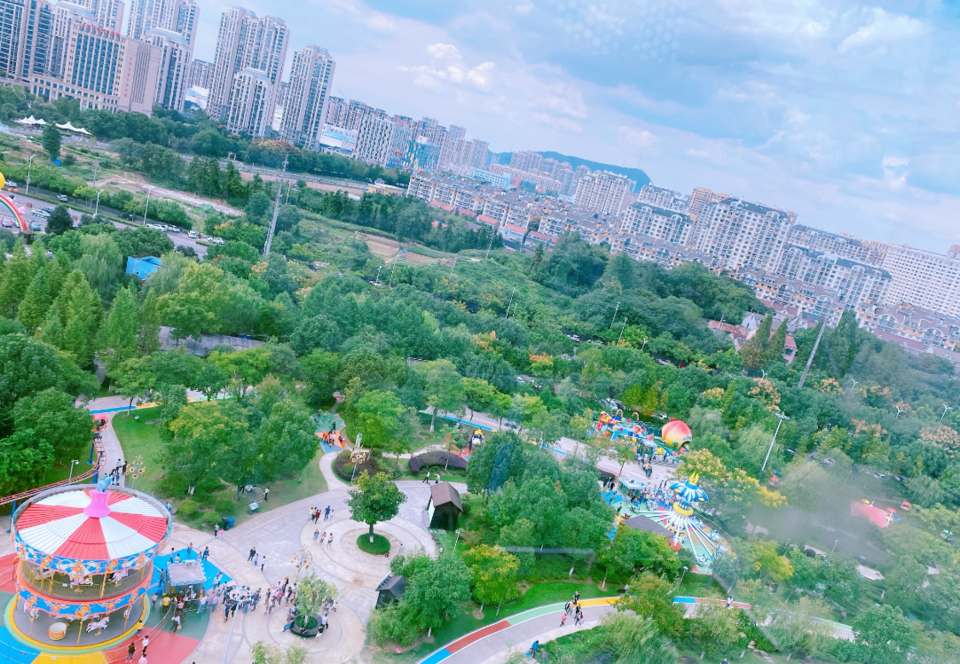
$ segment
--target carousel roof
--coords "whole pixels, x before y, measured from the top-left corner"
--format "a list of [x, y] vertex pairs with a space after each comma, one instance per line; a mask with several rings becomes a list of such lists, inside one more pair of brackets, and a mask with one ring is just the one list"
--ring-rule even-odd
[[79, 560], [111, 560], [131, 556], [151, 549], [166, 537], [168, 527], [167, 518], [157, 506], [135, 495], [111, 491], [105, 492], [78, 489], [49, 495], [29, 505], [16, 520], [16, 528], [20, 539], [35, 550], [58, 557]]

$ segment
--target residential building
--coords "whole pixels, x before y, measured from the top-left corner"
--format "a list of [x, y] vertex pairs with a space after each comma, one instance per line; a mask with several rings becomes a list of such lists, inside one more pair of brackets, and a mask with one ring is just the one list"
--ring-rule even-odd
[[[191, 0], [131, 0], [130, 15], [126, 35], [135, 39], [143, 39], [152, 29], [162, 29], [176, 32], [184, 36], [191, 45], [195, 44], [198, 18], [198, 9], [196, 3]], [[116, 30], [120, 22], [109, 25], [99, 18], [102, 12], [106, 16], [112, 11], [117, 12], [108, 5], [120, 3], [119, 12], [122, 20], [122, 3], [117, 0], [94, 0], [99, 2], [94, 9], [99, 23], [104, 27]]]
[[854, 308], [864, 304], [881, 302], [891, 281], [891, 275], [882, 268], [848, 259], [835, 254], [790, 245], [784, 253], [779, 273], [791, 278], [834, 289], [838, 292], [840, 302], [847, 308]]
[[574, 199], [574, 204], [602, 214], [619, 214], [623, 206], [626, 193], [632, 189], [634, 183], [625, 177], [608, 171], [601, 172], [597, 171], [581, 177], [578, 183]]
[[839, 321], [845, 307], [841, 304], [839, 292], [834, 289], [791, 278], [762, 269], [744, 267], [729, 275], [752, 288], [759, 300], [796, 310], [800, 314], [807, 314], [821, 320], [826, 320], [828, 325], [835, 326]]
[[123, 0], [94, 0], [92, 4], [92, 8], [98, 24], [107, 29], [121, 33], [125, 8]]
[[901, 245], [890, 245], [887, 251], [882, 264], [883, 269], [890, 273], [892, 280], [883, 302], [887, 305], [909, 304], [949, 316], [960, 316], [960, 257], [955, 249], [951, 247], [951, 253], [947, 255], [938, 254]]
[[355, 157], [371, 164], [378, 164], [385, 167], [389, 157], [393, 139], [394, 124], [391, 120], [371, 115], [367, 115], [362, 122], [359, 130]]
[[488, 168], [493, 174], [508, 176], [513, 184], [517, 187], [521, 186], [524, 182], [532, 184], [539, 192], [559, 192], [562, 185], [559, 181], [552, 177], [539, 171], [531, 171], [519, 170], [511, 166], [507, 166], [499, 164], [493, 164]]
[[645, 202], [637, 202], [627, 207], [623, 215], [620, 229], [623, 233], [648, 236], [671, 244], [687, 244], [693, 223], [686, 213], [674, 209]]
[[494, 173], [490, 171], [484, 170], [478, 168], [474, 170], [473, 178], [505, 189], [510, 186], [510, 177], [507, 175]]
[[160, 51], [160, 61], [154, 103], [163, 108], [182, 112], [190, 75], [193, 48], [186, 36], [176, 32], [159, 28], [152, 28], [143, 35], [143, 40], [157, 47]]
[[530, 171], [541, 170], [541, 166], [544, 158], [538, 153], [530, 151], [521, 151], [512, 153], [509, 166], [519, 171]]
[[439, 166], [440, 148], [438, 145], [429, 142], [425, 136], [421, 136], [416, 139], [411, 141], [409, 145], [407, 159], [410, 170], [415, 173], [422, 170], [431, 173], [435, 172]]
[[336, 64], [326, 49], [313, 45], [309, 45], [294, 54], [290, 76], [289, 89], [286, 100], [280, 100], [277, 104], [284, 107], [283, 125], [280, 132], [281, 138], [297, 145], [316, 149], [319, 143], [327, 115], [328, 92], [332, 86]]
[[[272, 120], [276, 91], [284, 63], [289, 35], [289, 31], [283, 21], [270, 15], [260, 18], [245, 9], [235, 7], [224, 12], [221, 18], [207, 112], [213, 117], [222, 120], [261, 117], [262, 113], [249, 114], [251, 100], [248, 95], [235, 102], [233, 96], [234, 91], [250, 92], [254, 87], [258, 90], [257, 108], [261, 105], [260, 94], [265, 97], [262, 101], [264, 108], [270, 108], [265, 121], [243, 126], [231, 121], [230, 125], [234, 131], [241, 131], [255, 135], [263, 135]], [[233, 80], [243, 72], [243, 81]], [[238, 103], [242, 108], [232, 108]], [[255, 76], [250, 72], [261, 72]]]
[[698, 187], [694, 189], [689, 198], [688, 205], [688, 212], [692, 220], [697, 221], [710, 203], [722, 200], [729, 197], [729, 195], [720, 193], [716, 193], [706, 188]]
[[792, 223], [789, 217], [784, 211], [735, 198], [728, 198], [709, 204], [698, 223], [697, 249], [701, 252], [715, 256], [723, 268], [734, 271], [748, 267], [773, 272], [779, 269]]
[[211, 82], [213, 70], [213, 63], [201, 60], [193, 59], [191, 66], [191, 77], [188, 87], [196, 87], [209, 90], [211, 86]]
[[53, 16], [51, 4], [45, 0], [0, 0], [0, 78], [23, 82], [31, 82], [34, 75], [47, 73]]
[[69, 26], [69, 35], [66, 44], [61, 76], [32, 76], [29, 85], [31, 92], [47, 99], [70, 98], [79, 100], [81, 109], [101, 109], [113, 111], [134, 111], [151, 115], [161, 60], [160, 49], [146, 42], [131, 39], [98, 26], [72, 21]]
[[927, 309], [907, 304], [889, 305], [870, 304], [857, 308], [857, 318], [861, 327], [873, 333], [878, 337], [897, 342], [908, 340], [948, 350], [960, 350], [960, 317], [946, 315]]
[[636, 202], [641, 202], [650, 203], [661, 208], [668, 210], [675, 210], [683, 212], [687, 212], [687, 203], [679, 193], [665, 188], [655, 186], [651, 184], [647, 184], [641, 188]]
[[837, 255], [858, 262], [878, 266], [882, 264], [887, 249], [887, 245], [878, 241], [863, 241], [855, 236], [844, 233], [837, 234], [801, 225], [795, 225], [791, 230], [788, 240], [790, 245]]
[[275, 86], [265, 71], [259, 69], [245, 68], [234, 75], [232, 88], [230, 94], [231, 103], [226, 125], [228, 131], [235, 133], [247, 133], [257, 136], [264, 135], [268, 127], [272, 124], [275, 106], [274, 101]]
[[394, 126], [386, 164], [389, 167], [404, 167], [407, 162], [409, 153], [412, 131], [411, 127], [406, 122], [400, 123], [393, 121]]
[[343, 156], [352, 156], [356, 148], [357, 140], [357, 132], [339, 127], [329, 124], [325, 124], [320, 136], [318, 148], [321, 152], [339, 154]]

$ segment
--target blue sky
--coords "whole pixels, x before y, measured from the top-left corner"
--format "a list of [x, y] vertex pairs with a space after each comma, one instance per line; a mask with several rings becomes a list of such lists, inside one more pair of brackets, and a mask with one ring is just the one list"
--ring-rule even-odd
[[[800, 223], [945, 252], [960, 236], [960, 2], [912, 1], [861, 4], [815, 0], [390, 0], [258, 0], [240, 6], [284, 19], [292, 31], [291, 51], [312, 42], [329, 49], [337, 62], [333, 93], [414, 117], [428, 116], [466, 127], [468, 136], [488, 140], [493, 151], [554, 150], [598, 161], [642, 167], [656, 184], [688, 193], [698, 185], [798, 212]], [[230, 3], [201, 1], [201, 32], [195, 56], [212, 60], [220, 14]]]

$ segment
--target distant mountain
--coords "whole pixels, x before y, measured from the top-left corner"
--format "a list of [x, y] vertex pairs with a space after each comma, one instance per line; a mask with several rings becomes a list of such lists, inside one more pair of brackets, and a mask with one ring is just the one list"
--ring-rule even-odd
[[[545, 158], [552, 158], [558, 161], [570, 163], [574, 170], [582, 164], [593, 170], [608, 171], [622, 175], [636, 182], [634, 191], [651, 182], [650, 178], [643, 170], [636, 168], [629, 168], [592, 161], [551, 151], [543, 151], [538, 153]], [[508, 165], [512, 156], [512, 152], [493, 153], [493, 163]]]

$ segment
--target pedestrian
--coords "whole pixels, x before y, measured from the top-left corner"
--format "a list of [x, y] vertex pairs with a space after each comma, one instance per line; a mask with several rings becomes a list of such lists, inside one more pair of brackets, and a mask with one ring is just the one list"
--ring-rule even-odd
[[328, 547], [332, 547], [333, 539], [334, 537], [332, 531], [329, 535], [328, 542]]
[[319, 535], [320, 537], [320, 533], [319, 529], [315, 529], [315, 531], [313, 535], [313, 541], [316, 543], [318, 540]]
[[173, 620], [170, 621], [170, 632], [177, 632], [180, 628], [180, 613], [173, 613]]
[[571, 603], [572, 602], [568, 601], [565, 604], [564, 608], [565, 616], [569, 614], [571, 610]]
[[142, 655], [146, 655], [147, 654], [147, 650], [149, 643], [149, 637], [148, 635], [144, 635], [142, 642]]
[[139, 636], [143, 628], [143, 620], [139, 620], [135, 625], [136, 633], [135, 631], [135, 636]]
[[222, 540], [222, 537], [224, 529], [222, 528], [221, 528], [217, 531], [216, 535], [216, 539], [221, 540]]
[[164, 612], [164, 614], [166, 614], [169, 608], [171, 601], [169, 596], [164, 596], [162, 600], [162, 605]]
[[255, 567], [258, 567], [260, 558], [259, 554], [256, 554], [254, 558], [253, 563]]
[[580, 592], [579, 590], [575, 592], [573, 596], [573, 600], [574, 602], [578, 602], [580, 596]]
[[210, 554], [209, 549], [209, 547], [205, 547], [203, 552], [202, 555], [202, 560], [206, 561], [208, 558]]
[[126, 662], [133, 662], [133, 657], [136, 651], [136, 647], [135, 642], [132, 641], [128, 646]]
[[261, 594], [261, 589], [258, 589], [253, 596], [252, 601], [252, 605], [251, 610], [255, 611], [260, 600]]
[[214, 524], [214, 534], [215, 538], [219, 538], [219, 532], [220, 528], [219, 524]]
[[314, 520], [316, 509], [317, 508], [310, 508], [310, 520]]
[[331, 511], [330, 506], [327, 506], [325, 510], [324, 520], [327, 520], [329, 517]]
[[314, 516], [313, 520], [315, 524], [319, 521], [319, 516], [320, 518], [321, 513], [319, 509], [318, 508]]
[[261, 559], [261, 562], [260, 567], [262, 573], [264, 570], [265, 561], [267, 557], [266, 555], [263, 555]]
[[223, 576], [222, 572], [218, 572], [214, 580], [214, 588], [217, 589], [221, 585]]
[[265, 487], [264, 492], [264, 501], [268, 503], [269, 497], [270, 489]]
[[193, 554], [193, 547], [192, 542], [190, 542], [186, 550], [186, 559], [190, 559]]
[[539, 640], [535, 640], [532, 644], [528, 656], [531, 656], [535, 657], [538, 651], [540, 644], [539, 645]]
[[561, 622], [560, 627], [564, 627], [567, 618], [567, 614], [565, 613], [564, 613], [561, 618]]
[[141, 656], [138, 661], [138, 664], [148, 664], [148, 662], [147, 658], [145, 654], [141, 654]]
[[228, 616], [229, 618], [230, 608], [230, 603], [229, 601], [225, 601], [224, 606], [224, 623], [227, 622]]
[[252, 561], [254, 557], [256, 554], [256, 548], [254, 547], [250, 549], [248, 557], [248, 562]]

